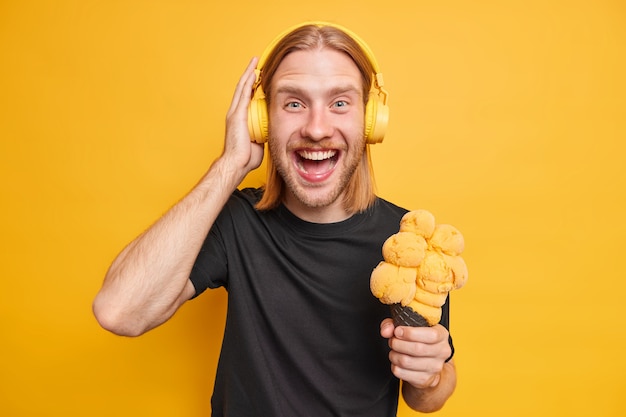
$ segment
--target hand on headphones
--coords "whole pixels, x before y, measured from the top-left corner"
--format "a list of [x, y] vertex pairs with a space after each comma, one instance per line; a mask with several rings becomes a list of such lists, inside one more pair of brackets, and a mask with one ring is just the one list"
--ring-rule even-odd
[[241, 168], [245, 170], [244, 176], [250, 171], [259, 167], [262, 161], [264, 152], [264, 145], [251, 142], [248, 126], [248, 109], [252, 94], [253, 85], [255, 80], [255, 75], [254, 70], [259, 59], [255, 57], [250, 62], [238, 82], [226, 118], [226, 128], [224, 148], [222, 156], [228, 158], [233, 168]]

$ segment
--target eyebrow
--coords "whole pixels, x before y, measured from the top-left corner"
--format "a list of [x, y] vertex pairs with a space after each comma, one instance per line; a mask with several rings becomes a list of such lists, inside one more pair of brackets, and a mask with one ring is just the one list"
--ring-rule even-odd
[[[328, 93], [331, 96], [333, 96], [350, 93], [356, 93], [360, 98], [362, 95], [362, 91], [361, 89], [349, 84], [345, 84], [347, 85], [342, 85], [331, 88]], [[289, 84], [284, 85], [280, 86], [274, 90], [276, 95], [283, 94], [306, 95], [306, 89]]]

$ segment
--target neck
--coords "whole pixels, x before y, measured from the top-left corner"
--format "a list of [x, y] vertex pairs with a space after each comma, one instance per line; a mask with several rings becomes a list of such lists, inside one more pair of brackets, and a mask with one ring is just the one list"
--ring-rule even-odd
[[341, 197], [329, 205], [321, 207], [310, 207], [305, 205], [288, 192], [284, 200], [284, 204], [290, 212], [302, 220], [313, 223], [336, 223], [347, 219], [352, 216], [343, 206]]

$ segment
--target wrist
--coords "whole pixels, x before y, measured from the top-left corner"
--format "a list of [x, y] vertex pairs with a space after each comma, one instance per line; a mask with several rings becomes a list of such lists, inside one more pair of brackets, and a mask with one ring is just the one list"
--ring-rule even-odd
[[230, 190], [231, 192], [238, 187], [248, 173], [248, 170], [242, 166], [235, 160], [224, 155], [222, 155], [214, 161], [209, 171], [211, 177], [215, 176], [223, 186], [225, 188]]

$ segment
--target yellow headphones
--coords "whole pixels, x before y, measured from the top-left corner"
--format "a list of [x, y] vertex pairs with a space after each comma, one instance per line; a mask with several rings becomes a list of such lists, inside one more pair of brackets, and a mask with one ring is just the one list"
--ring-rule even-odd
[[344, 32], [357, 42], [363, 50], [375, 71], [373, 81], [365, 111], [365, 127], [364, 134], [369, 145], [382, 142], [387, 128], [389, 113], [387, 102], [388, 93], [383, 87], [383, 78], [374, 55], [367, 44], [353, 32], [341, 26], [331, 23], [314, 21], [303, 23], [290, 28], [282, 33], [271, 42], [260, 57], [255, 71], [256, 77], [252, 99], [248, 111], [248, 126], [252, 142], [263, 143], [268, 140], [269, 133], [267, 104], [263, 90], [260, 84], [260, 77], [262, 69], [268, 56], [280, 40], [294, 30], [307, 25], [328, 26], [336, 28]]

